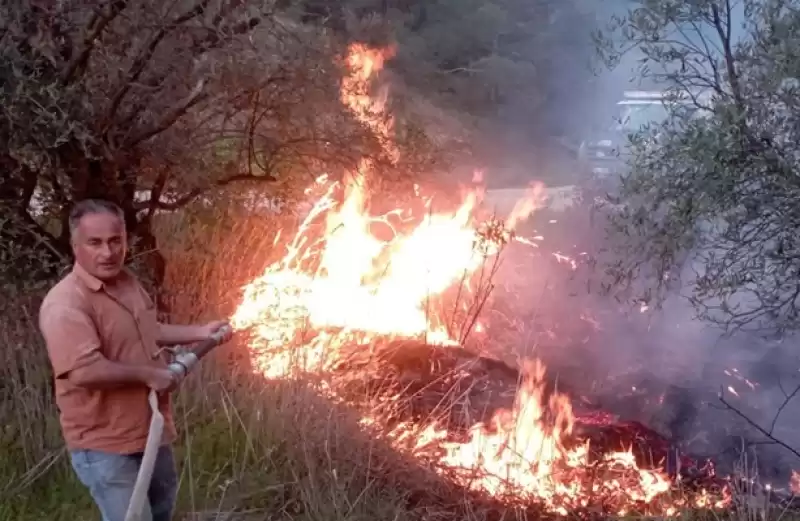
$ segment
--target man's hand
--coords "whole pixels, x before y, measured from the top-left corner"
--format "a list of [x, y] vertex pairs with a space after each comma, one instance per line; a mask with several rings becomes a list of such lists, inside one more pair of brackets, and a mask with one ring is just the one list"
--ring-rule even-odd
[[149, 388], [159, 393], [166, 392], [170, 392], [176, 389], [180, 383], [180, 377], [168, 369], [158, 368], [152, 368], [147, 377], [146, 382]]
[[216, 333], [223, 327], [227, 326], [230, 328], [223, 337], [219, 343], [224, 343], [230, 340], [232, 336], [232, 331], [229, 326], [229, 322], [222, 320], [216, 320], [208, 323], [204, 325], [200, 326], [204, 338], [209, 338]]

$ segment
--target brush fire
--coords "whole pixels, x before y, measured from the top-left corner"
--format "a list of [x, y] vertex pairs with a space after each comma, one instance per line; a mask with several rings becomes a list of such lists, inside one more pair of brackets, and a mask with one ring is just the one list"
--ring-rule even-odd
[[[275, 239], [286, 254], [247, 286], [233, 321], [236, 328], [248, 330], [255, 365], [268, 378], [288, 378], [300, 372], [337, 375], [340, 383], [329, 388], [343, 398], [368, 390], [394, 405], [391, 414], [364, 417], [364, 426], [380, 424], [395, 448], [423, 461], [426, 467], [465, 490], [517, 507], [536, 508], [556, 515], [579, 513], [671, 515], [685, 508], [724, 508], [731, 502], [729, 483], [716, 475], [712, 464], [680, 453], [664, 437], [640, 423], [621, 421], [613, 415], [575, 403], [548, 380], [545, 368], [540, 361], [523, 362], [519, 370], [466, 349], [470, 337], [487, 334], [481, 320], [497, 259], [505, 246], [515, 241], [534, 246], [542, 241], [517, 237], [514, 227], [546, 203], [544, 189], [536, 184], [502, 221], [477, 222], [482, 190], [474, 185], [465, 190], [460, 203], [448, 209], [433, 208], [433, 199], [418, 191], [421, 204], [414, 212], [400, 209], [385, 215], [369, 215], [366, 185], [373, 167], [366, 158], [357, 172], [346, 182], [335, 182], [322, 175], [306, 192], [316, 203], [291, 237]], [[366, 86], [391, 53], [353, 44], [347, 60], [351, 74], [342, 84], [342, 101], [381, 138], [393, 158], [398, 154], [391, 141], [392, 123], [385, 113], [385, 94], [370, 95]], [[373, 233], [377, 226], [391, 233]]]

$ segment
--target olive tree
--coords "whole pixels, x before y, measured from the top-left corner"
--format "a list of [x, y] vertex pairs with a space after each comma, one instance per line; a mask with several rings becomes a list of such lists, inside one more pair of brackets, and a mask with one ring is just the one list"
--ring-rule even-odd
[[258, 183], [265, 186], [291, 177], [312, 174], [322, 163], [329, 169], [355, 165], [359, 156], [380, 151], [368, 131], [341, 105], [339, 92], [344, 47], [318, 29], [302, 25], [267, 2], [232, 0], [81, 0], [24, 2], [13, 0], [0, 5], [0, 239], [3, 245], [0, 261], [5, 278], [33, 275], [39, 278], [55, 275], [69, 257], [67, 214], [72, 202], [88, 197], [111, 198], [123, 208], [132, 240], [157, 284], [163, 279], [164, 262], [159, 254], [152, 228], [154, 213], [178, 209], [209, 190], [237, 183]]
[[629, 291], [633, 297], [656, 301], [679, 284], [687, 289], [701, 316], [729, 328], [755, 327], [778, 331], [800, 327], [800, 242], [797, 237], [800, 224], [800, 163], [800, 82], [800, 4], [792, 0], [692, 0], [641, 0], [624, 16], [617, 17], [612, 31], [598, 36], [599, 48], [610, 65], [618, 64], [626, 52], [638, 52], [638, 76], [664, 88], [669, 94], [670, 117], [630, 136], [626, 170], [610, 216], [613, 260], [608, 263], [609, 287]]

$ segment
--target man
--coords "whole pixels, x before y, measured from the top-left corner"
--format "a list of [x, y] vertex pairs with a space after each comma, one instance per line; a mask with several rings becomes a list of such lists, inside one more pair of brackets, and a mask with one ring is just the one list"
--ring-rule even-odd
[[145, 508], [145, 518], [160, 521], [171, 520], [177, 489], [177, 478], [171, 445], [176, 437], [169, 394], [179, 383], [167, 368], [168, 356], [161, 347], [203, 341], [224, 325], [225, 321], [216, 321], [203, 325], [183, 326], [158, 323], [155, 305], [134, 275], [124, 268], [127, 247], [124, 216], [119, 206], [100, 200], [85, 200], [75, 206], [68, 219], [75, 262], [73, 268], [46, 296], [40, 309], [39, 322], [54, 373], [56, 397], [63, 433], [77, 477], [89, 490], [105, 521], [123, 521], [132, 493], [146, 441], [151, 414], [147, 396], [152, 388], [159, 393], [159, 407], [165, 418], [165, 432], [157, 458]]

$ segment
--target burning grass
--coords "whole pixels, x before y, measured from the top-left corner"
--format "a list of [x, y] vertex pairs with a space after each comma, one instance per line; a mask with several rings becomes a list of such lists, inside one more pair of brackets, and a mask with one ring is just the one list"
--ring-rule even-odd
[[[421, 216], [398, 211], [382, 216], [369, 215], [363, 181], [371, 166], [365, 160], [362, 172], [344, 186], [321, 178], [311, 189], [316, 200], [307, 220], [292, 225], [248, 219], [224, 218], [186, 243], [177, 242], [178, 234], [162, 227], [170, 269], [173, 311], [182, 321], [232, 314], [243, 345], [217, 353], [217, 367], [207, 365], [180, 392], [178, 412], [181, 434], [181, 513], [235, 510], [241, 519], [458, 519], [491, 520], [554, 517], [673, 516], [707, 506], [729, 506], [729, 490], [706, 465], [674, 452], [665, 439], [643, 425], [622, 422], [602, 411], [581, 409], [533, 360], [518, 369], [469, 351], [469, 339], [482, 334], [481, 313], [487, 300], [496, 257], [513, 234], [506, 228], [535, 209], [540, 192], [534, 189], [502, 226], [477, 227], [473, 217], [479, 191], [468, 191], [457, 205], [435, 212], [427, 201]], [[54, 431], [55, 411], [43, 394], [42, 411], [5, 424], [4, 438], [15, 448], [8, 453], [27, 456], [26, 464], [2, 468], [8, 485], [0, 511], [8, 519], [79, 519], [88, 513], [63, 507], [76, 502], [89, 510], [85, 494], [68, 471]], [[384, 118], [372, 118], [383, 106], [359, 90], [356, 82], [343, 84], [343, 100], [389, 143], [390, 127]], [[5, 396], [3, 420], [13, 417], [12, 401], [24, 396], [32, 380], [17, 371], [37, 364], [7, 363], [12, 390]], [[357, 46], [349, 58], [356, 79], [368, 77], [384, 57]], [[28, 499], [7, 506], [22, 482]], [[391, 232], [381, 239], [375, 231], [378, 224]], [[265, 255], [279, 252], [263, 270]], [[50, 509], [40, 508], [49, 494]], [[17, 347], [31, 340], [15, 339]]]
[[[295, 413], [283, 427], [302, 441], [304, 458], [328, 460], [330, 474], [356, 463], [360, 477], [350, 476], [351, 481], [401, 492], [404, 511], [420, 517], [498, 519], [513, 515], [523, 517], [677, 516], [689, 511], [713, 507], [719, 517], [742, 496], [730, 497], [735, 490], [714, 474], [712, 466], [677, 452], [664, 437], [643, 425], [572, 403], [537, 364], [521, 370], [469, 351], [453, 339], [462, 328], [442, 328], [448, 321], [434, 313], [454, 306], [437, 306], [432, 298], [394, 300], [423, 312], [423, 332], [435, 333], [427, 342], [418, 340], [419, 330], [405, 328], [412, 313], [398, 311], [399, 333], [386, 331], [391, 319], [381, 306], [356, 306], [344, 313], [341, 309], [348, 286], [323, 279], [336, 277], [336, 270], [322, 269], [326, 248], [330, 247], [328, 227], [305, 224], [288, 240], [290, 254], [279, 258], [249, 284], [235, 315], [255, 378], [266, 378], [267, 386], [290, 386], [292, 394], [312, 396], [321, 419]], [[329, 437], [333, 431], [337, 440], [347, 439], [343, 453], [331, 454]], [[380, 264], [353, 262], [391, 278], [391, 271]], [[481, 294], [479, 287], [454, 292], [466, 300]], [[378, 332], [367, 331], [369, 313], [375, 310]], [[368, 230], [363, 213], [354, 226]], [[467, 285], [463, 277], [450, 277], [453, 283]], [[307, 264], [292, 265], [286, 259], [303, 259]], [[329, 423], [333, 414], [349, 420]], [[465, 323], [477, 323], [467, 314], [463, 315]], [[341, 293], [326, 293], [329, 287], [339, 288]], [[365, 299], [381, 294], [367, 291]]]
[[[198, 512], [232, 514], [231, 519], [318, 519], [487, 520], [555, 517], [561, 507], [571, 516], [601, 517], [625, 504], [628, 516], [666, 506], [688, 517], [702, 514], [681, 506], [695, 504], [700, 496], [690, 480], [680, 480], [658, 499], [647, 502], [632, 500], [643, 475], [658, 475], [659, 444], [647, 438], [653, 431], [620, 423], [575, 407], [572, 432], [553, 438], [558, 417], [550, 407], [557, 385], [533, 371], [518, 395], [521, 376], [515, 368], [474, 354], [455, 341], [436, 345], [400, 336], [370, 334], [340, 327], [312, 327], [297, 300], [270, 300], [266, 312], [277, 313], [276, 304], [292, 302], [295, 313], [249, 331], [252, 341], [217, 352], [217, 364], [207, 364], [180, 390], [176, 414], [183, 437], [178, 445], [182, 472], [179, 519], [209, 519], [189, 516]], [[7, 487], [0, 505], [0, 519], [90, 519], [94, 511], [83, 488], [74, 480], [61, 448], [56, 418], [43, 376], [37, 381], [43, 351], [27, 349], [39, 342], [32, 324], [20, 321], [15, 331], [5, 327], [3, 379], [10, 386], [2, 404], [6, 460], [0, 466]], [[174, 311], [182, 321], [232, 313], [240, 304], [240, 286], [260, 276], [263, 251], [251, 246], [274, 234], [277, 223], [221, 217], [212, 228], [189, 227], [196, 235], [181, 243], [175, 229], [162, 227], [160, 231], [173, 239], [168, 245]], [[751, 489], [733, 497], [746, 504], [745, 516], [775, 516], [782, 513]], [[586, 464], [574, 468], [556, 453], [578, 451], [590, 440]], [[548, 443], [529, 444], [530, 434], [516, 432], [516, 425], [532, 425], [548, 436]], [[278, 326], [291, 326], [291, 341], [280, 352], [272, 336]], [[538, 457], [518, 448], [550, 449], [546, 475]], [[601, 456], [628, 449], [634, 458], [611, 464]], [[498, 456], [487, 465], [467, 459], [478, 452]], [[560, 483], [573, 484], [581, 495], [555, 494]], [[303, 346], [314, 346], [320, 358], [304, 356]], [[429, 303], [429, 309], [453, 310]], [[467, 313], [462, 314], [465, 323], [473, 322]], [[251, 315], [262, 321], [263, 312]]]
[[[389, 444], [432, 470], [457, 490], [466, 490], [505, 508], [528, 510], [532, 513], [598, 515], [674, 515], [681, 507], [724, 507], [729, 501], [726, 484], [714, 476], [713, 467], [671, 453], [668, 442], [644, 426], [601, 421], [597, 410], [581, 418], [566, 395], [548, 388], [544, 368], [537, 361], [519, 374], [495, 361], [494, 368], [505, 376], [480, 378], [466, 368], [476, 357], [458, 362], [462, 349], [457, 339], [480, 323], [475, 320], [486, 290], [478, 281], [488, 260], [496, 256], [509, 234], [481, 234], [469, 219], [469, 200], [449, 215], [427, 216], [407, 233], [382, 242], [370, 233], [372, 218], [360, 204], [360, 191], [345, 191], [341, 206], [330, 203], [328, 190], [288, 242], [287, 254], [267, 267], [264, 274], [248, 284], [233, 319], [236, 327], [249, 334], [249, 345], [257, 371], [270, 379], [316, 378], [324, 395], [362, 411], [361, 423], [379, 431]], [[453, 427], [452, 410], [471, 421]], [[491, 402], [493, 394], [502, 399], [515, 398], [503, 407]], [[461, 309], [460, 321], [447, 314], [448, 309]], [[665, 467], [672, 456], [675, 477]], [[369, 408], [357, 402], [367, 395]], [[436, 416], [443, 411], [451, 411], [444, 420]], [[487, 392], [486, 381], [499, 389]], [[475, 403], [488, 396], [483, 406]]]
[[[700, 462], [679, 453], [661, 435], [636, 422], [624, 422], [600, 410], [572, 410], [572, 404], [545, 377], [544, 368], [537, 362], [527, 365], [521, 374], [497, 361], [476, 356], [457, 348], [446, 349], [403, 342], [386, 345], [369, 363], [346, 361], [336, 369], [343, 373], [344, 391], [353, 403], [366, 389], [375, 388], [389, 377], [382, 393], [391, 404], [391, 415], [382, 417], [392, 437], [405, 451], [433, 465], [456, 484], [500, 498], [508, 505], [531, 504], [563, 515], [580, 512], [625, 513], [672, 513], [694, 492], [694, 506], [722, 506], [725, 502], [726, 483], [715, 476], [711, 462]], [[420, 370], [420, 359], [430, 364], [428, 370]], [[674, 481], [665, 471], [671, 465]]]
[[[478, 318], [491, 288], [491, 262], [514, 236], [513, 225], [537, 209], [541, 192], [537, 186], [499, 226], [479, 227], [474, 219], [479, 189], [468, 190], [458, 205], [434, 213], [428, 199], [422, 216], [399, 209], [392, 214], [406, 225], [393, 227], [389, 215], [374, 216], [368, 212], [364, 181], [371, 171], [367, 160], [354, 178], [343, 184], [318, 180], [319, 195], [306, 218], [285, 242], [285, 253], [247, 286], [232, 318], [236, 328], [247, 333], [255, 370], [270, 379], [313, 379], [322, 395], [359, 412], [366, 432], [428, 468], [454, 490], [470, 494], [471, 503], [493, 503], [499, 516], [509, 509], [539, 515], [674, 515], [682, 508], [721, 508], [730, 504], [729, 484], [716, 477], [712, 466], [678, 454], [663, 437], [642, 425], [615, 422], [598, 411], [577, 412], [568, 396], [549, 387], [540, 361], [526, 361], [520, 374], [483, 380], [500, 387], [496, 397], [514, 400], [487, 415], [493, 395], [455, 356], [471, 333], [484, 330]], [[381, 137], [388, 138], [390, 126], [374, 116], [384, 105], [352, 91], [352, 82], [344, 82], [343, 101]], [[356, 78], [367, 79], [384, 56], [356, 46], [349, 57]], [[379, 238], [373, 229], [379, 223], [392, 229], [389, 238]], [[483, 408], [474, 406], [476, 387], [483, 396], [490, 395]], [[462, 425], [453, 425], [453, 409], [461, 416]], [[356, 398], [368, 396], [367, 407]]]
[[[710, 465], [694, 472], [694, 496], [686, 503], [672, 494], [675, 483], [686, 484], [680, 471], [673, 480], [665, 469], [669, 448], [650, 446], [660, 452], [648, 467], [632, 445], [641, 438], [651, 442], [659, 437], [643, 428], [603, 435], [601, 444], [575, 430], [581, 424], [567, 395], [546, 388], [545, 369], [537, 360], [504, 385], [500, 395], [515, 396], [513, 403], [459, 429], [432, 419], [440, 406], [458, 397], [462, 414], [469, 418], [485, 412], [471, 406], [476, 378], [462, 385], [467, 369], [454, 363], [453, 352], [474, 332], [482, 329], [478, 318], [491, 288], [491, 262], [514, 236], [513, 227], [541, 205], [541, 190], [536, 186], [499, 226], [479, 227], [474, 218], [480, 191], [473, 187], [454, 208], [433, 212], [429, 199], [423, 216], [399, 209], [393, 214], [406, 224], [405, 229], [392, 228], [391, 238], [381, 239], [372, 230], [376, 223], [390, 224], [389, 216], [370, 215], [363, 180], [369, 173], [368, 162], [352, 181], [342, 184], [318, 180], [319, 197], [294, 234], [285, 241], [285, 254], [248, 285], [232, 319], [236, 328], [248, 332], [257, 370], [269, 378], [294, 378], [315, 375], [330, 398], [357, 406], [352, 398], [354, 361], [361, 357], [362, 383], [366, 381], [387, 411], [360, 408], [364, 425], [379, 426], [393, 446], [432, 469], [452, 485], [506, 506], [542, 514], [638, 514], [673, 515], [683, 506], [722, 507], [728, 502], [724, 483], [716, 483]], [[352, 94], [351, 82], [344, 82], [343, 101], [382, 138], [389, 134], [366, 97]], [[355, 47], [348, 61], [355, 65], [354, 78], [368, 78], [383, 56]], [[404, 423], [388, 422], [421, 395], [438, 405]], [[428, 392], [438, 382], [450, 387], [444, 392]], [[630, 445], [615, 444], [627, 435]], [[338, 371], [348, 377], [330, 377]]]

